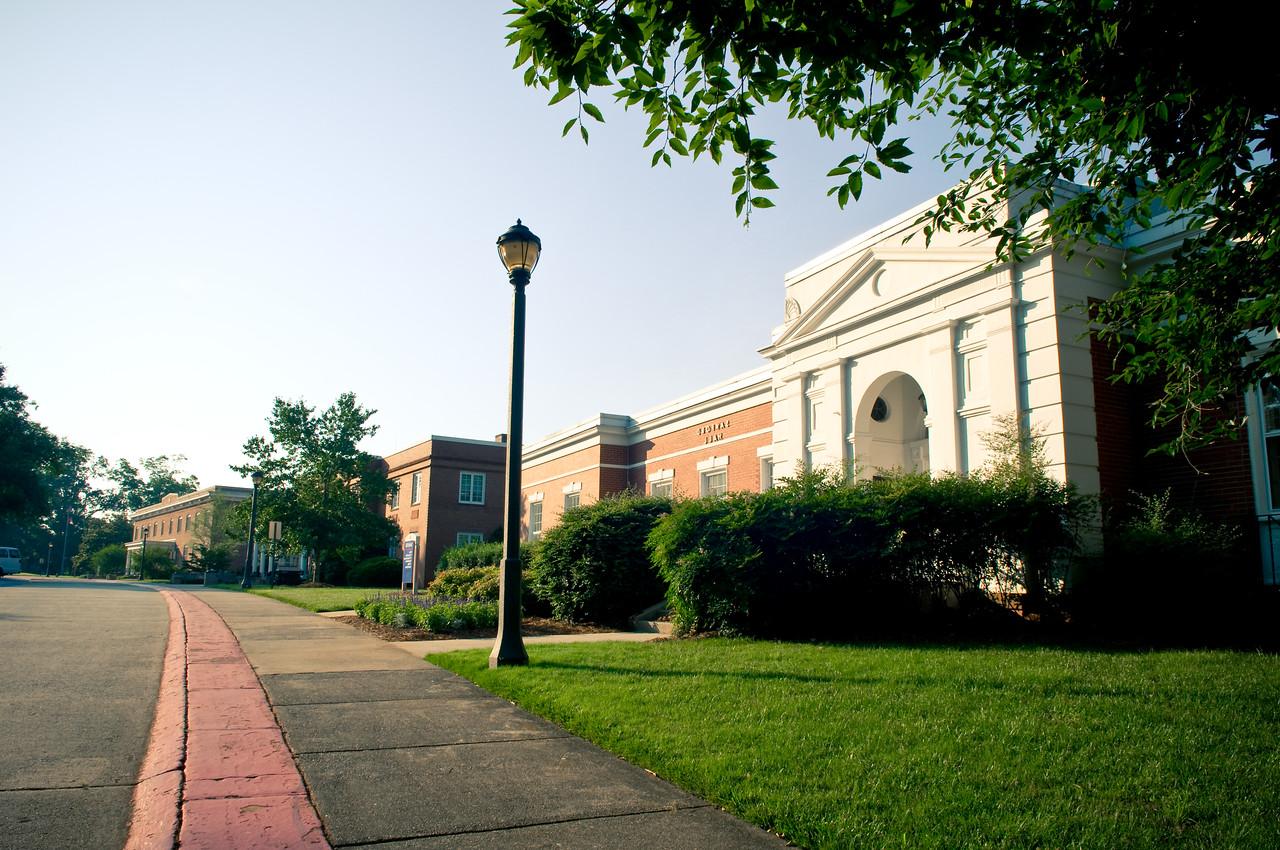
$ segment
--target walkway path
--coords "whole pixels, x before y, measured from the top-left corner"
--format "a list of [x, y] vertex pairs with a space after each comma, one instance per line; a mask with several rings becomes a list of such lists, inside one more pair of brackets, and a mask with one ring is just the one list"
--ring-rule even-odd
[[[186, 613], [192, 596], [212, 606], [230, 628], [258, 677], [332, 847], [380, 846], [402, 850], [437, 848], [527, 847], [613, 848], [643, 845], [667, 848], [780, 848], [784, 842], [534, 716], [448, 672], [342, 624], [250, 594], [200, 589], [176, 592]], [[230, 661], [222, 645], [210, 648], [208, 662]], [[198, 742], [193, 729], [188, 766], [195, 762]], [[184, 817], [184, 848], [249, 845], [187, 844]], [[280, 752], [264, 742], [267, 755]]]

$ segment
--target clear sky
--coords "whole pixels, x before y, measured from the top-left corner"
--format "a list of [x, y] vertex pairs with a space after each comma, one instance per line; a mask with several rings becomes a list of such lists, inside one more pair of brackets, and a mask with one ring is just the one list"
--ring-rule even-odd
[[507, 0], [295, 0], [202, 3], [0, 0], [0, 357], [8, 378], [40, 405], [34, 417], [57, 433], [111, 459], [182, 453], [203, 484], [234, 484], [244, 439], [264, 431], [273, 397], [302, 398], [322, 408], [347, 389], [373, 409], [380, 432], [364, 447], [384, 455], [437, 434], [487, 439], [506, 430], [511, 293], [493, 243], [518, 215], [543, 240], [543, 257], [528, 291], [525, 435], [530, 441], [599, 412], [634, 413], [757, 366], [771, 329], [783, 319], [783, 273], [954, 183], [928, 156], [941, 138], [937, 128], [913, 126], [914, 172], [869, 183], [862, 201], [842, 211], [827, 196], [827, 173], [849, 150], [816, 139], [811, 127], [762, 116], [756, 131], [779, 141], [777, 208], [756, 213], [748, 230], [734, 217], [730, 168], [675, 159], [674, 168], [650, 169], [642, 114], [615, 109], [603, 90], [595, 99], [609, 123], [591, 123], [591, 144], [559, 135], [575, 101], [546, 106], [550, 93], [525, 88], [505, 40]]

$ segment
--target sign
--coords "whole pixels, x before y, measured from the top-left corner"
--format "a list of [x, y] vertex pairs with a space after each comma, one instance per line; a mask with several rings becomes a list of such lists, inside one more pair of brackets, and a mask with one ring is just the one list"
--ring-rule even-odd
[[279, 521], [269, 521], [269, 532], [268, 537], [272, 540], [280, 540], [282, 536], [282, 523]]
[[417, 540], [415, 535], [404, 540], [404, 548], [402, 564], [402, 585], [407, 584], [412, 586], [414, 581], [414, 568], [416, 557], [416, 546]]

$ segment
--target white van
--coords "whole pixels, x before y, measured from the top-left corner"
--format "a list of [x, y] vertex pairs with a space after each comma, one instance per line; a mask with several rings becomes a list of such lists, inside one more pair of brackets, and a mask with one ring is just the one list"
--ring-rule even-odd
[[11, 547], [0, 547], [0, 576], [18, 573], [22, 570], [19, 553], [18, 549]]

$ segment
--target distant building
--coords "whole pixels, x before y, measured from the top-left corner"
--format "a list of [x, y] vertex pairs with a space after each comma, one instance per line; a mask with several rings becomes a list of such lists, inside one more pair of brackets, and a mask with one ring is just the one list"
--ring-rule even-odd
[[428, 440], [384, 457], [388, 478], [398, 486], [388, 502], [385, 515], [400, 527], [399, 556], [411, 549], [414, 566], [414, 587], [422, 587], [431, 579], [445, 549], [467, 542], [482, 541], [502, 530], [505, 489], [505, 434], [488, 441], [432, 435]]
[[[233, 504], [251, 497], [251, 488], [216, 485], [185, 494], [169, 494], [163, 497], [160, 503], [132, 511], [129, 517], [133, 527], [133, 538], [126, 545], [127, 569], [133, 565], [134, 553], [142, 550], [144, 531], [147, 537], [146, 545], [150, 551], [164, 551], [177, 563], [186, 563], [195, 550], [195, 546], [201, 542], [195, 534], [209, 519], [204, 515], [211, 510], [216, 498]], [[241, 544], [235, 564], [243, 563], [244, 548]]]

